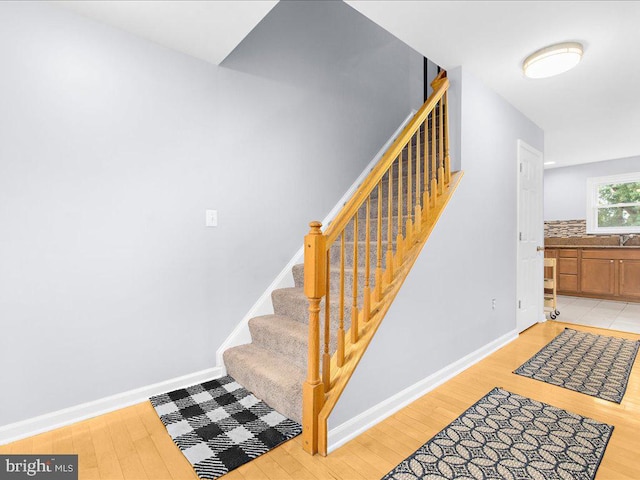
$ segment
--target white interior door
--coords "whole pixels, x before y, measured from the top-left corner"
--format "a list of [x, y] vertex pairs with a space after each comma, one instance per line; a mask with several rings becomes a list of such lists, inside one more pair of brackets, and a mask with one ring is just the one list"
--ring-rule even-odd
[[521, 140], [517, 141], [519, 167], [518, 172], [518, 201], [517, 284], [517, 327], [520, 332], [544, 319], [543, 302], [543, 236], [544, 232], [543, 219], [543, 154]]

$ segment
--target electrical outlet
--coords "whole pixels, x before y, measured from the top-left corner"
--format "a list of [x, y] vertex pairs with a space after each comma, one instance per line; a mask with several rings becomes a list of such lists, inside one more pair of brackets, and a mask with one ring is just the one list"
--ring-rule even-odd
[[496, 300], [494, 297], [492, 300], [492, 310], [495, 310], [496, 308]]
[[217, 210], [206, 210], [205, 226], [210, 227], [217, 227], [218, 223], [218, 215]]

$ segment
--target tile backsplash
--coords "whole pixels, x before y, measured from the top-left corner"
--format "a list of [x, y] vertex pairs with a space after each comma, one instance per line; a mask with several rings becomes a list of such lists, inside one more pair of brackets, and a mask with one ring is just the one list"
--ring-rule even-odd
[[563, 220], [559, 221], [544, 221], [544, 230], [545, 244], [550, 246], [557, 245], [586, 245], [617, 246], [621, 245], [639, 247], [640, 245], [640, 235], [621, 236], [619, 235], [595, 235], [586, 233], [586, 220]]
[[573, 238], [577, 237], [586, 238], [593, 236], [586, 233], [586, 220], [563, 220], [559, 221], [544, 221], [544, 234], [545, 238]]

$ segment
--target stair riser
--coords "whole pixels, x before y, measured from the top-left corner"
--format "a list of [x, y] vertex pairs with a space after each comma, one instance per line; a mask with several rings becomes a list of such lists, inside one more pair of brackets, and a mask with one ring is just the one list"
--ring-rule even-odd
[[[330, 272], [330, 280], [329, 284], [331, 291], [332, 298], [337, 300], [340, 288], [340, 275], [339, 266], [333, 265]], [[344, 288], [345, 292], [345, 298], [350, 298], [351, 296], [353, 285], [353, 274], [351, 269], [345, 269], [345, 284]], [[294, 267], [293, 273], [295, 286], [300, 288], [303, 287], [304, 278], [303, 269], [303, 265]], [[358, 285], [360, 292], [364, 284], [364, 277], [363, 269], [360, 269], [358, 276]], [[375, 272], [372, 267], [370, 278], [370, 284], [372, 287], [375, 283]]]
[[[354, 244], [349, 242], [345, 242], [345, 253], [344, 257], [345, 263], [345, 269], [351, 270], [354, 263]], [[330, 264], [331, 264], [337, 267], [340, 263], [341, 253], [340, 248], [340, 244], [335, 244], [330, 250]], [[366, 260], [366, 242], [358, 242], [358, 268], [364, 268]], [[369, 255], [370, 269], [373, 270], [377, 267], [377, 246], [376, 242], [371, 242]], [[382, 241], [382, 268], [384, 269], [386, 265], [386, 254], [388, 246], [388, 242]]]
[[307, 367], [308, 349], [307, 338], [299, 339], [296, 337], [283, 337], [280, 330], [272, 329], [267, 328], [263, 325], [258, 326], [250, 321], [249, 326], [253, 344], [272, 351], [284, 356], [294, 364], [304, 369]]
[[[354, 241], [354, 226], [351, 221], [345, 229], [345, 241], [350, 242]], [[382, 241], [386, 242], [388, 235], [388, 217], [383, 216], [382, 221], [382, 232], [381, 230]], [[375, 243], [377, 240], [377, 221], [375, 222], [370, 222], [371, 231], [369, 239]], [[398, 223], [397, 216], [393, 216], [391, 221], [392, 227], [392, 238], [395, 239], [398, 231]], [[358, 236], [358, 241], [366, 241], [366, 229], [361, 226], [359, 221]]]
[[[358, 210], [359, 228], [364, 228], [364, 223], [366, 219], [366, 204]], [[378, 209], [377, 202], [372, 201], [370, 207], [370, 219], [376, 219], [377, 223], [378, 213]], [[405, 196], [404, 194], [401, 205], [403, 216], [407, 216], [408, 203], [406, 194]], [[396, 196], [392, 201], [392, 209], [391, 207], [392, 216], [398, 216], [398, 201]], [[382, 218], [388, 217], [388, 201], [382, 201]], [[415, 196], [410, 197], [411, 203], [411, 212], [412, 216], [415, 215], [416, 200]], [[422, 206], [422, 198], [420, 198], [420, 203]]]
[[241, 346], [225, 351], [223, 355], [227, 373], [254, 395], [282, 414], [298, 422], [302, 422], [302, 384], [304, 380], [303, 370], [301, 369], [294, 379], [279, 380], [276, 384], [269, 375], [265, 375], [262, 367], [254, 368], [251, 359], [237, 352], [245, 346]]
[[[278, 291], [274, 291], [272, 297], [274, 312], [278, 315], [285, 315], [292, 319], [308, 325], [309, 314], [308, 310], [309, 306], [307, 298], [302, 295], [296, 297], [286, 296], [278, 296]], [[339, 303], [336, 299], [332, 299], [330, 313], [331, 326], [330, 330], [333, 332], [337, 331], [339, 327]], [[345, 330], [349, 329], [351, 317], [351, 299], [345, 299], [344, 322]], [[321, 303], [320, 319], [323, 326], [325, 317], [324, 310], [324, 299]], [[361, 307], [361, 300], [359, 303]]]

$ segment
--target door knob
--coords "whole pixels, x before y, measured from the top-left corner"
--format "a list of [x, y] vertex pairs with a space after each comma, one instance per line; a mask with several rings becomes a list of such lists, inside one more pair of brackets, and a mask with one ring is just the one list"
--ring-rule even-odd
[[537, 250], [538, 252], [546, 250], [545, 249], [545, 247], [543, 246], [537, 246]]

